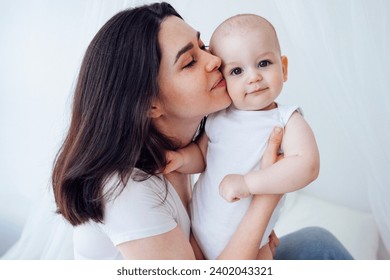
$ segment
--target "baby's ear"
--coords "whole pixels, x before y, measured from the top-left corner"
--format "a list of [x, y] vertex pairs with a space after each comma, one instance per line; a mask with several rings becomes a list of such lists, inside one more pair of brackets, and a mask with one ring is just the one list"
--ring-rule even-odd
[[283, 72], [284, 82], [286, 82], [288, 77], [288, 61], [287, 57], [283, 55], [282, 57], [281, 55], [282, 64]]

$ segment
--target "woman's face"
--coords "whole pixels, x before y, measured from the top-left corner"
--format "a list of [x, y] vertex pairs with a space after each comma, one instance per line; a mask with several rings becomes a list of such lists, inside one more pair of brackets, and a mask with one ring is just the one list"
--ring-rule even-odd
[[178, 17], [171, 16], [162, 21], [158, 38], [161, 51], [161, 59], [158, 79], [160, 88], [159, 99], [163, 112], [164, 117], [184, 120], [189, 119], [197, 119], [202, 118], [206, 115], [223, 109], [230, 105], [231, 100], [227, 93], [225, 80], [218, 69], [221, 64], [220, 58], [212, 55], [206, 50], [204, 44], [199, 37], [200, 34]]

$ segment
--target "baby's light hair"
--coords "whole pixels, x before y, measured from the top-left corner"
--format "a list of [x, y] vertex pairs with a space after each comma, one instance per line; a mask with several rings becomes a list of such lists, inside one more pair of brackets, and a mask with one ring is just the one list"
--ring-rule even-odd
[[222, 22], [215, 30], [212, 35], [210, 41], [210, 49], [212, 53], [215, 42], [215, 38], [227, 36], [237, 31], [242, 32], [244, 27], [245, 29], [252, 28], [267, 28], [271, 29], [275, 37], [275, 42], [280, 53], [280, 46], [277, 34], [275, 29], [273, 25], [265, 18], [255, 14], [251, 14], [238, 14], [231, 17]]

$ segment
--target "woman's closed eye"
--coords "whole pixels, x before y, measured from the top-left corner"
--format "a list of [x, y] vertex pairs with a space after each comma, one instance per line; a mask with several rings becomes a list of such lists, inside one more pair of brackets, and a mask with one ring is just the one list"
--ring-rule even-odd
[[[192, 58], [193, 59], [182, 68], [190, 68], [195, 65], [197, 61], [193, 55], [191, 56]], [[209, 52], [208, 48], [209, 47], [203, 44], [198, 47], [203, 51]]]
[[195, 65], [195, 62], [196, 64], [197, 60], [195, 60], [194, 56], [192, 56], [192, 60], [183, 67], [184, 68], [190, 68]]

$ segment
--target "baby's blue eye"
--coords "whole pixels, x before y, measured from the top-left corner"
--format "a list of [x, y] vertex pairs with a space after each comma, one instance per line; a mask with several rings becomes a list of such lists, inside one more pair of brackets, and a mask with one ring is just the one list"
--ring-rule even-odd
[[266, 67], [270, 65], [272, 63], [268, 60], [263, 60], [259, 62], [258, 67]]
[[242, 73], [242, 69], [240, 68], [235, 68], [229, 73], [232, 75], [240, 75]]

